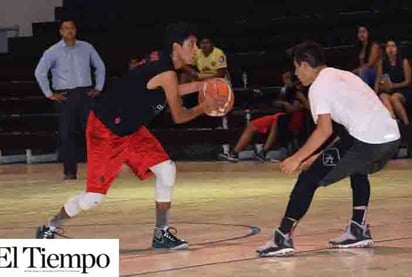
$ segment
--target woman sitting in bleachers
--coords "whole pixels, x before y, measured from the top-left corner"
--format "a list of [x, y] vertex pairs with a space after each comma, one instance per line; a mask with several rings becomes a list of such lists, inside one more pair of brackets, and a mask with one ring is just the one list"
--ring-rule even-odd
[[380, 51], [378, 43], [374, 42], [371, 37], [370, 33], [367, 27], [363, 26], [358, 26], [358, 44], [356, 50], [358, 65], [353, 71], [356, 74], [365, 82], [371, 87], [373, 88], [376, 78], [376, 67], [380, 57]]
[[385, 44], [385, 54], [378, 64], [377, 77], [375, 85], [375, 90], [379, 95], [384, 104], [393, 117], [399, 119], [402, 123], [406, 125], [410, 123], [407, 111], [407, 105], [412, 105], [411, 71], [410, 65], [407, 58], [402, 56], [395, 41], [391, 40], [387, 40]]

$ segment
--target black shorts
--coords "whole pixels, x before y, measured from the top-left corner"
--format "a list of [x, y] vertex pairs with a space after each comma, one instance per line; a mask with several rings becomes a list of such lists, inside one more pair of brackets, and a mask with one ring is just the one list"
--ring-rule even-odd
[[400, 144], [400, 140], [379, 144], [371, 144], [360, 141], [350, 135], [346, 135], [330, 146], [326, 148], [318, 158], [311, 166], [308, 170], [303, 172], [306, 177], [318, 182], [320, 186], [327, 186], [341, 180], [354, 174], [364, 174], [366, 175], [374, 173], [382, 169], [386, 164], [397, 152]]

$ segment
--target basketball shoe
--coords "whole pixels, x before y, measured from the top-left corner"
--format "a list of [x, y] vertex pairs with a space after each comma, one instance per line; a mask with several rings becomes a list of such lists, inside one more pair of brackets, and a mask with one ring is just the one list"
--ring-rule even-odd
[[352, 220], [349, 225], [345, 229], [343, 234], [337, 238], [333, 239], [329, 241], [329, 248], [363, 248], [372, 246], [373, 242], [370, 231], [368, 226], [362, 225]]
[[54, 239], [57, 232], [57, 228], [55, 226], [51, 226], [41, 225], [43, 226], [39, 226], [36, 231], [36, 238], [39, 239]]
[[239, 155], [231, 151], [227, 153], [220, 153], [218, 154], [218, 158], [221, 160], [223, 160], [235, 163], [239, 161]]
[[266, 156], [266, 152], [262, 150], [258, 151], [255, 150], [255, 156], [258, 161], [263, 162], [267, 161]]
[[152, 243], [152, 248], [159, 249], [164, 248], [176, 250], [185, 249], [187, 249], [189, 244], [187, 242], [176, 237], [177, 231], [174, 227], [169, 227], [164, 229], [160, 228], [155, 228], [154, 231]]
[[293, 256], [295, 252], [293, 241], [291, 237], [291, 233], [287, 234], [283, 234], [279, 229], [275, 229], [273, 234], [271, 238], [268, 242], [256, 250], [256, 251], [260, 257], [280, 257]]

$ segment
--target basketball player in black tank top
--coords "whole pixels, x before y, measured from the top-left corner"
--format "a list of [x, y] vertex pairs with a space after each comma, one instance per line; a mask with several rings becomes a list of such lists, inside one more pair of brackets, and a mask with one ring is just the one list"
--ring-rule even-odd
[[153, 52], [148, 56], [135, 68], [126, 74], [111, 87], [107, 89], [101, 97], [96, 100], [95, 106], [90, 114], [86, 130], [88, 165], [86, 191], [68, 200], [58, 214], [37, 230], [36, 237], [48, 239], [53, 238], [66, 220], [77, 215], [83, 210], [88, 210], [102, 203], [103, 199], [120, 170], [123, 163], [127, 164], [142, 181], [155, 174], [156, 180], [155, 190], [156, 212], [156, 224], [152, 244], [153, 248], [183, 249], [188, 247], [188, 243], [176, 237], [170, 230], [168, 223], [168, 211], [171, 205], [173, 187], [175, 180], [176, 167], [158, 141], [145, 126], [168, 105], [173, 119], [175, 123], [185, 123], [206, 112], [212, 111], [219, 107], [223, 106], [224, 100], [217, 98], [208, 98], [201, 104], [190, 109], [184, 109], [181, 105], [180, 96], [186, 94], [198, 91], [204, 83], [195, 82], [179, 86], [175, 70], [186, 64], [192, 64], [197, 49], [196, 38], [188, 26], [184, 24], [174, 24], [167, 27], [166, 38], [166, 50]]

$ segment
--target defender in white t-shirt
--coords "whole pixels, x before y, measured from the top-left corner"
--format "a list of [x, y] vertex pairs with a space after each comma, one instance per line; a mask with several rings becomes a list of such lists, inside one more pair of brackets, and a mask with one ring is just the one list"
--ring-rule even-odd
[[[365, 221], [370, 194], [370, 187], [368, 175], [382, 169], [387, 162], [397, 152], [400, 141], [400, 134], [397, 123], [390, 115], [373, 90], [357, 76], [350, 72], [328, 67], [322, 47], [318, 44], [313, 42], [305, 42], [294, 47], [292, 53], [297, 75], [303, 85], [310, 86], [309, 93], [309, 100], [312, 114], [316, 127], [306, 143], [293, 155], [281, 163], [281, 170], [285, 173], [289, 174], [302, 169], [291, 195], [286, 211], [279, 228], [274, 230], [274, 234], [270, 241], [257, 250], [259, 256], [280, 256], [293, 255], [295, 251], [292, 238], [293, 229], [308, 210], [315, 192], [319, 186], [326, 186], [350, 176], [351, 185], [353, 192], [353, 214], [349, 225], [341, 236], [328, 242], [330, 247], [335, 248], [368, 247], [373, 245], [373, 240]], [[334, 136], [333, 125], [340, 125], [345, 130], [338, 137]], [[323, 146], [332, 141], [327, 147]]]
[[329, 67], [322, 67], [317, 77], [310, 87], [309, 92], [309, 100], [313, 119], [316, 124], [319, 115], [326, 114], [330, 114], [332, 120], [339, 124], [343, 125], [350, 135], [363, 142], [371, 144], [379, 144], [389, 142], [396, 140], [400, 138], [397, 122], [393, 119], [376, 94], [369, 86], [353, 73]]

